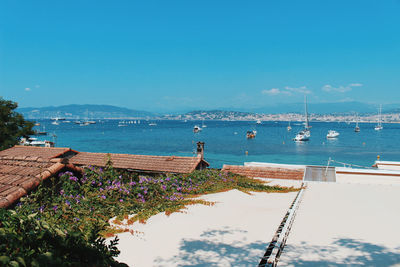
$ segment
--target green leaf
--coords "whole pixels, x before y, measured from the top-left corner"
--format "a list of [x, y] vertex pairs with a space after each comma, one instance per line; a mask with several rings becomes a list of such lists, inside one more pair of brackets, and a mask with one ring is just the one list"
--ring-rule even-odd
[[16, 259], [21, 265], [25, 267], [26, 265], [25, 260], [21, 257], [17, 257]]
[[14, 261], [10, 261], [12, 262], [9, 262], [9, 266], [15, 267], [19, 267], [20, 266], [18, 262]]
[[10, 260], [11, 259], [7, 256], [3, 256], [5, 255], [1, 256], [0, 257], [0, 261], [1, 265], [6, 265]]

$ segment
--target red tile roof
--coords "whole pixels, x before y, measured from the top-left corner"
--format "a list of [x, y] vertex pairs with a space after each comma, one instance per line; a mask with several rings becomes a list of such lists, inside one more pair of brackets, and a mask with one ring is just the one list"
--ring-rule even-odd
[[189, 157], [167, 156], [134, 155], [130, 154], [117, 154], [97, 153], [81, 152], [70, 158], [69, 162], [74, 165], [87, 166], [91, 165], [94, 166], [104, 167], [107, 161], [109, 154], [114, 168], [154, 172], [186, 173], [194, 171], [202, 162], [208, 166], [209, 164], [199, 157]]
[[28, 158], [22, 159], [20, 155], [15, 157], [0, 157], [0, 208], [7, 207], [14, 203], [20, 198], [39, 185], [41, 181], [46, 179], [61, 170], [65, 165], [60, 162], [60, 159], [55, 159], [51, 161], [44, 161], [40, 158]]
[[10, 206], [20, 198], [39, 185], [41, 181], [55, 174], [64, 168], [79, 171], [76, 166], [86, 166], [91, 165], [100, 167], [105, 165], [107, 161], [107, 155], [110, 155], [115, 168], [159, 173], [163, 172], [178, 173], [189, 173], [199, 167], [210, 165], [200, 157], [153, 156], [121, 154], [91, 153], [74, 151], [69, 148], [51, 148], [43, 147], [15, 146], [6, 150], [0, 151], [0, 208]]
[[59, 157], [70, 151], [77, 152], [69, 148], [49, 147], [51, 148], [45, 147], [22, 146], [14, 146], [14, 147], [1, 151], [0, 152], [0, 157], [3, 158], [5, 157], [12, 158], [18, 157], [18, 159], [35, 159], [35, 160], [39, 158], [44, 161], [47, 161], [53, 158]]
[[224, 165], [222, 171], [230, 172], [246, 176], [253, 178], [258, 177], [265, 178], [280, 179], [301, 180], [303, 179], [304, 171], [303, 169], [287, 169], [283, 168], [265, 167], [238, 166], [234, 165]]

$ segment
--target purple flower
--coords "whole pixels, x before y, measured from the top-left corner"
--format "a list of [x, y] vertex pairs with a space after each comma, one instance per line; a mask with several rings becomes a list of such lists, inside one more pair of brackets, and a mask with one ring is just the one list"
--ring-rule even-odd
[[70, 203], [67, 199], [65, 202], [67, 206], [70, 206]]
[[76, 222], [80, 221], [78, 220], [80, 219], [76, 217], [75, 216], [73, 220]]
[[78, 178], [74, 176], [69, 177], [70, 180], [77, 182], [78, 180]]
[[101, 196], [102, 199], [106, 199], [106, 196], [104, 195]]
[[39, 209], [40, 212], [42, 213], [43, 212], [45, 207], [43, 206], [42, 205]]
[[57, 205], [53, 206], [54, 213], [55, 212], [56, 212], [58, 208], [58, 206]]
[[123, 202], [123, 199], [119, 199], [120, 202]]
[[64, 195], [64, 193], [65, 193], [63, 189], [61, 190], [60, 191], [60, 195]]

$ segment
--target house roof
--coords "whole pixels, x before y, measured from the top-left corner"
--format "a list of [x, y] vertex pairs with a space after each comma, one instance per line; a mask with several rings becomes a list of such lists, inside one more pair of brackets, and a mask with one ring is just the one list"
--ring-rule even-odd
[[230, 172], [242, 175], [253, 178], [263, 178], [280, 179], [301, 180], [303, 179], [304, 171], [303, 169], [292, 169], [268, 167], [241, 166], [235, 165], [224, 165], [222, 171]]
[[202, 162], [208, 166], [209, 164], [200, 157], [189, 157], [167, 156], [134, 155], [130, 154], [117, 154], [97, 153], [81, 152], [70, 158], [69, 163], [81, 166], [90, 166], [88, 165], [104, 167], [109, 156], [114, 167], [120, 169], [138, 170], [142, 171], [157, 172], [184, 173], [189, 173], [195, 170], [198, 165]]
[[41, 181], [46, 179], [61, 170], [65, 165], [61, 163], [61, 159], [55, 159], [47, 161], [43, 161], [42, 158], [28, 157], [23, 158], [20, 156], [11, 157], [0, 157], [0, 208], [7, 207], [14, 203], [21, 197], [25, 195], [34, 188], [38, 186]]
[[43, 161], [47, 161], [53, 158], [61, 157], [68, 152], [72, 151], [73, 152], [77, 152], [69, 148], [49, 147], [42, 147], [26, 146], [18, 145], [5, 150], [0, 151], [0, 158], [10, 158], [15, 159], [13, 158], [22, 159], [34, 159], [36, 160], [40, 158]]
[[200, 157], [153, 156], [140, 155], [78, 152], [69, 148], [54, 148], [42, 147], [20, 146], [15, 146], [0, 152], [0, 208], [10, 206], [20, 198], [39, 185], [40, 182], [55, 174], [65, 168], [73, 170], [78, 170], [77, 166], [95, 166], [104, 167], [107, 161], [109, 154], [115, 168], [137, 171], [181, 173], [189, 173], [196, 169], [199, 164], [210, 165]]

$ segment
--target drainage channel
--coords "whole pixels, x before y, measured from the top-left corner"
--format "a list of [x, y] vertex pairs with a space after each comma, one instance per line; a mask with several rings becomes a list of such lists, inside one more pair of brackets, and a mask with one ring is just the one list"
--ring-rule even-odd
[[277, 266], [278, 261], [281, 254], [286, 243], [286, 241], [293, 223], [295, 215], [299, 206], [304, 190], [303, 186], [302, 184], [302, 189], [299, 191], [286, 214], [280, 224], [275, 234], [266, 250], [266, 251], [259, 264], [258, 267]]

